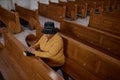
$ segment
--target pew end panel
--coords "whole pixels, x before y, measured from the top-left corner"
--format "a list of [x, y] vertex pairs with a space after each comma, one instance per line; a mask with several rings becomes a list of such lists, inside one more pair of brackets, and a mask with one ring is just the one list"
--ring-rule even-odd
[[36, 22], [39, 22], [39, 17], [38, 10], [33, 10], [20, 6], [19, 5], [15, 3], [15, 10], [19, 13], [20, 17], [21, 18], [28, 22], [30, 26], [30, 28], [32, 31], [35, 27]]
[[7, 27], [12, 33], [17, 33], [21, 32], [21, 28], [19, 20], [19, 16], [18, 13], [10, 11], [9, 11], [6, 9], [2, 7], [0, 7], [0, 12], [1, 16], [0, 14], [0, 19]]

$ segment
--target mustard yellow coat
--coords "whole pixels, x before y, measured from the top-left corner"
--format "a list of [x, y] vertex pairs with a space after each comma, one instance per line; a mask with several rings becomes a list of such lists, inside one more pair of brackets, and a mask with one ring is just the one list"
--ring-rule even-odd
[[39, 57], [43, 58], [43, 59], [49, 66], [54, 67], [63, 65], [65, 61], [65, 59], [63, 51], [63, 41], [59, 33], [56, 33], [48, 42], [47, 39], [45, 35], [43, 35], [40, 39], [34, 46], [34, 47], [39, 46], [42, 51], [37, 51], [36, 49], [35, 53], [35, 56], [39, 56]]

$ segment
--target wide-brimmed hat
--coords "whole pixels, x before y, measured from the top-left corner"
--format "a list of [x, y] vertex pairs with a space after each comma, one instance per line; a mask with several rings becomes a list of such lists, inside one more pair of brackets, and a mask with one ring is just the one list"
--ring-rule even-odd
[[45, 34], [54, 34], [58, 32], [58, 31], [57, 27], [56, 29], [53, 22], [45, 22], [44, 25], [44, 30], [43, 28], [41, 32]]

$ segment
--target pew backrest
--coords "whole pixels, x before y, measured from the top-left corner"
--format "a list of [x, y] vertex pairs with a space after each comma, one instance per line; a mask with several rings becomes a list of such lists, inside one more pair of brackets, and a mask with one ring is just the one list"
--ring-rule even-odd
[[120, 36], [120, 16], [119, 18], [120, 12], [117, 13], [117, 10], [115, 14], [115, 12], [105, 12], [98, 14], [93, 13], [90, 15], [90, 19], [89, 24], [88, 26], [94, 28], [107, 32], [108, 32], [115, 35]]
[[[1, 71], [2, 70], [1, 72], [4, 74], [7, 74], [4, 76], [5, 78], [9, 76], [10, 78], [13, 74], [17, 73], [15, 74], [18, 75], [16, 74], [21, 75], [23, 76], [19, 77], [17, 75], [16, 79], [17, 80], [21, 80], [22, 77], [23, 79], [24, 80], [39, 80], [37, 79], [44, 80], [55, 80], [53, 79], [58, 80], [56, 79], [61, 80], [63, 80], [63, 78], [54, 71], [39, 58], [33, 57], [24, 56], [23, 54], [23, 50], [24, 51], [28, 48], [25, 46], [12, 35], [11, 33], [4, 31], [3, 34], [4, 34], [5, 48], [3, 48], [7, 50], [4, 50], [9, 52], [10, 53], [6, 53], [0, 52], [1, 53], [0, 56], [2, 58], [0, 58], [2, 61], [0, 62], [4, 62], [7, 63], [3, 65], [6, 66], [4, 69], [4, 67], [0, 67]], [[8, 66], [6, 65], [9, 65], [7, 70], [11, 70], [13, 72], [11, 75], [10, 74], [6, 72], [5, 68]], [[11, 63], [11, 57], [12, 59], [14, 62], [14, 63]], [[14, 77], [12, 77], [12, 79], [11, 80], [14, 80]], [[11, 79], [9, 78], [7, 79], [9, 80]], [[15, 62], [17, 64], [14, 64]], [[54, 77], [52, 76], [53, 74], [54, 76]]]
[[45, 4], [38, 2], [38, 7], [39, 15], [49, 18], [55, 20], [59, 22], [64, 19], [65, 19], [65, 17], [66, 7], [64, 6], [60, 7], [62, 6], [51, 5], [47, 4]]
[[39, 22], [39, 17], [38, 10], [33, 10], [20, 6], [16, 4], [15, 3], [15, 8], [16, 10], [19, 14], [21, 18], [29, 22], [31, 29], [35, 28], [35, 22]]
[[71, 3], [61, 2], [57, 3], [51, 2], [49, 0], [50, 5], [54, 5], [63, 7], [64, 5], [66, 8], [65, 15], [66, 17], [70, 17], [71, 20], [76, 20], [77, 18], [77, 6], [78, 8], [77, 4]]
[[6, 9], [1, 6], [0, 7], [0, 19], [8, 28], [12, 33], [17, 33], [21, 32], [21, 29], [19, 20], [19, 16], [17, 12], [13, 12]]
[[101, 50], [107, 51], [109, 53], [107, 54], [115, 57], [119, 59], [120, 59], [120, 53], [119, 55], [120, 51], [119, 49], [120, 45], [120, 37], [104, 32], [90, 27], [86, 27], [72, 22], [70, 21], [64, 20], [61, 24], [60, 29], [61, 33], [65, 34], [66, 35], [71, 37], [76, 40], [81, 41], [93, 47], [97, 48]]
[[75, 80], [81, 80], [79, 79], [84, 80], [119, 80], [120, 78], [119, 76], [120, 72], [120, 61], [114, 58], [109, 56], [104, 53], [93, 48], [82, 43], [78, 41], [76, 41], [76, 40], [64, 35], [62, 35], [64, 42], [65, 47], [64, 45], [65, 52], [64, 53], [66, 57], [66, 62], [64, 66], [62, 67], [62, 71], [66, 73]]

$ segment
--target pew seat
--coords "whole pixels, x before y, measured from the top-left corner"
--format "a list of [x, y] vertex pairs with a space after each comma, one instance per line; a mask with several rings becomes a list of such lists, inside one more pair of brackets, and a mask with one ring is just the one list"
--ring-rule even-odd
[[24, 56], [22, 52], [27, 50], [27, 47], [25, 46], [10, 33], [5, 29], [1, 30], [3, 31], [4, 41], [4, 47], [0, 49], [0, 71], [3, 76], [5, 80], [64, 80], [60, 75], [53, 70], [45, 63], [38, 57], [30, 56]]

